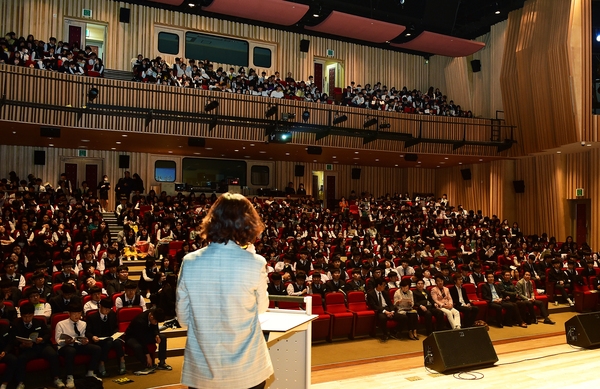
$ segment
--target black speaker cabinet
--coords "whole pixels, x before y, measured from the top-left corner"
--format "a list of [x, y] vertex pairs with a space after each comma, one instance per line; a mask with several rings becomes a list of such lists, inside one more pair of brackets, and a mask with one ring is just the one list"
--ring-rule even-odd
[[523, 180], [519, 180], [517, 181], [513, 181], [513, 184], [515, 193], [524, 193], [525, 191], [525, 185]]
[[46, 127], [41, 127], [40, 130], [40, 135], [41, 137], [60, 138], [61, 134], [61, 130], [60, 128]]
[[361, 169], [359, 168], [353, 168], [352, 171], [351, 175], [352, 179], [360, 179], [361, 175]]
[[191, 147], [205, 147], [205, 138], [199, 138], [191, 137], [189, 138], [188, 139], [188, 146]]
[[471, 62], [472, 72], [475, 73], [481, 71], [481, 64], [480, 60], [472, 60]]
[[130, 166], [130, 156], [128, 155], [119, 155], [119, 169], [128, 169]]
[[45, 165], [46, 156], [45, 155], [45, 151], [41, 150], [35, 150], [34, 153], [34, 165]]
[[119, 16], [119, 21], [122, 23], [130, 23], [130, 9], [128, 8], [122, 8], [121, 6]]
[[573, 317], [566, 322], [565, 323], [565, 330], [567, 343], [571, 345], [586, 348], [591, 348], [600, 346], [600, 312], [594, 312], [586, 314], [581, 314]]
[[305, 39], [302, 39], [300, 42], [300, 51], [303, 52], [307, 52], [309, 51], [310, 41]]
[[471, 170], [469, 169], [460, 169], [463, 180], [471, 180]]
[[417, 154], [408, 153], [404, 155], [404, 157], [405, 161], [414, 162], [416, 162], [418, 159], [418, 154]]
[[295, 176], [298, 177], [303, 177], [304, 175], [304, 165], [295, 165]]
[[440, 373], [451, 371], [465, 370], [469, 368], [490, 366], [497, 362], [498, 358], [488, 333], [485, 327], [475, 327], [471, 328], [434, 332], [423, 341], [424, 361], [424, 366]]
[[307, 153], [310, 155], [321, 155], [322, 153], [322, 147], [318, 146], [308, 146], [307, 149]]

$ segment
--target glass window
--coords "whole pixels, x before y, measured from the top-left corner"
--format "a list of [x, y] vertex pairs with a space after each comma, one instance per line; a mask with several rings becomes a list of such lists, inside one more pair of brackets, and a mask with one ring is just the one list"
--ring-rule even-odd
[[271, 50], [266, 48], [260, 47], [254, 47], [253, 54], [253, 58], [254, 66], [264, 68], [271, 68]]
[[256, 165], [251, 167], [251, 181], [252, 185], [261, 186], [265, 187], [269, 186], [269, 166], [260, 166]]
[[226, 192], [228, 189], [228, 185], [235, 185], [246, 186], [246, 177], [247, 165], [245, 161], [223, 160], [196, 158], [184, 158], [182, 165], [182, 181], [189, 186], [195, 191], [209, 191]]
[[158, 33], [158, 51], [165, 54], [170, 54], [175, 55], [179, 54], [179, 37], [177, 34], [162, 32]]
[[186, 58], [201, 60], [207, 59], [211, 62], [241, 66], [248, 66], [249, 50], [249, 45], [247, 41], [192, 32], [187, 32], [186, 37], [185, 54]]
[[155, 163], [155, 171], [154, 175], [155, 177], [155, 181], [160, 182], [174, 182], [176, 178], [176, 164], [174, 161], [162, 160], [157, 160]]

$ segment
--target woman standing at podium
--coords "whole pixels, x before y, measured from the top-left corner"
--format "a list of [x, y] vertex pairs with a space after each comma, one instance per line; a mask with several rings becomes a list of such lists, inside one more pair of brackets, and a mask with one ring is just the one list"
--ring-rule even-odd
[[[181, 383], [192, 388], [262, 389], [273, 370], [265, 339], [262, 332], [258, 315], [268, 309], [266, 262], [263, 257], [244, 248], [253, 243], [265, 227], [249, 200], [238, 194], [225, 193], [218, 198], [202, 222], [201, 236], [209, 242], [208, 246], [186, 255], [182, 262], [177, 292], [177, 316], [180, 322], [188, 327]], [[236, 277], [240, 282], [231, 282], [231, 272], [226, 269], [235, 269]]]

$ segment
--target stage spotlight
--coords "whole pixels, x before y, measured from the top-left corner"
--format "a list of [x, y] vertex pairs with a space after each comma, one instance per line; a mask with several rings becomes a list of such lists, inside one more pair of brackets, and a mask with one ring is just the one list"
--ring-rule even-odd
[[310, 118], [310, 112], [307, 110], [305, 110], [302, 115], [302, 119], [304, 122], [308, 122]]
[[277, 114], [278, 108], [278, 106], [276, 105], [272, 105], [274, 106], [269, 107], [267, 111], [265, 113], [266, 118], [269, 118], [274, 115]]
[[287, 121], [295, 118], [295, 113], [283, 113], [282, 116], [282, 121]]
[[381, 129], [389, 129], [391, 126], [391, 124], [389, 123], [383, 123], [378, 127]]
[[370, 127], [376, 124], [377, 124], [378, 120], [377, 118], [370, 118], [372, 119], [367, 119], [364, 124], [363, 127], [366, 128]]
[[88, 95], [88, 99], [90, 102], [96, 99], [99, 93], [98, 89], [95, 87], [93, 87], [89, 90]]
[[333, 120], [333, 124], [336, 125], [344, 122], [348, 120], [348, 117], [345, 115], [339, 115], [337, 113]]
[[217, 100], [213, 100], [205, 105], [205, 109], [204, 107], [205, 112], [209, 112], [219, 107], [219, 103]]
[[269, 136], [269, 143], [275, 143], [284, 144], [289, 143], [292, 139], [292, 134], [289, 132], [275, 132], [270, 135]]

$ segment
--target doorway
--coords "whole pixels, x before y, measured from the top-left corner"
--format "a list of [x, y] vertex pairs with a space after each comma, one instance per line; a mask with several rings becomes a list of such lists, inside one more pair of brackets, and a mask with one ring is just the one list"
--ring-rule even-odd
[[103, 159], [99, 158], [62, 158], [63, 170], [71, 184], [74, 191], [81, 187], [81, 183], [86, 180], [88, 186], [95, 194], [97, 189], [97, 184], [99, 183], [99, 179], [104, 174]]
[[83, 50], [86, 46], [90, 46], [94, 53], [105, 62], [104, 53], [104, 48], [106, 40], [107, 29], [106, 25], [71, 19], [65, 19], [65, 41], [74, 47], [76, 46]]
[[335, 88], [344, 88], [344, 81], [345, 79], [343, 62], [329, 58], [323, 58], [315, 57], [314, 62], [314, 71], [313, 71], [315, 83], [319, 90], [329, 95], [327, 96], [333, 96]]
[[324, 201], [324, 175], [323, 171], [313, 171], [312, 174], [312, 196], [316, 199], [322, 201]]
[[331, 171], [323, 172], [324, 176], [323, 180], [324, 182], [323, 187], [324, 207], [333, 210], [338, 206], [337, 198], [338, 200], [337, 179], [337, 172]]
[[571, 225], [571, 229], [574, 241], [579, 245], [585, 242], [588, 242], [588, 238], [590, 235], [588, 220], [591, 220], [591, 200], [586, 199], [570, 200]]

